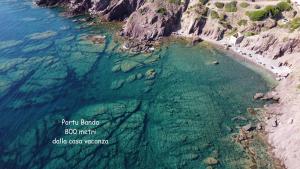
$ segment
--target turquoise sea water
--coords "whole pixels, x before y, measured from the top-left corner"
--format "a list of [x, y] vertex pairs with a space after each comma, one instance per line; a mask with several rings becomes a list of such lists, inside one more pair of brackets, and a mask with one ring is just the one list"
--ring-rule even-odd
[[[36, 7], [29, 1], [15, 0], [1, 0], [0, 5], [0, 163], [0, 168], [14, 169], [39, 168], [59, 169], [64, 168], [107, 168], [111, 169], [184, 168], [188, 169], [201, 168], [229, 169], [250, 168], [272, 168], [272, 161], [266, 154], [265, 147], [258, 141], [253, 143], [258, 148], [255, 162], [248, 156], [240, 145], [232, 141], [232, 135], [238, 132], [237, 127], [248, 123], [254, 119], [247, 113], [246, 108], [261, 106], [260, 102], [253, 102], [252, 97], [257, 91], [268, 91], [268, 85], [262, 77], [214, 48], [206, 45], [189, 46], [185, 42], [177, 41], [168, 42], [151, 54], [136, 54], [120, 51], [121, 44], [113, 34], [121, 27], [115, 24], [101, 24], [97, 26], [89, 26], [85, 23], [71, 21], [75, 18], [65, 18], [59, 15], [61, 11], [57, 9], [49, 9]], [[51, 144], [54, 138], [62, 138], [66, 140], [78, 140], [99, 139], [108, 140], [108, 144], [85, 145]], [[72, 120], [99, 120], [99, 126], [61, 126], [61, 119]], [[64, 135], [64, 128], [88, 129], [97, 130], [95, 135]], [[104, 44], [94, 44], [84, 38], [90, 34], [106, 35]], [[208, 156], [218, 160], [217, 164], [208, 165], [204, 162]], [[249, 120], [231, 120], [237, 116], [244, 116]], [[155, 77], [147, 77], [146, 72], [155, 72]], [[216, 60], [220, 61], [219, 66], [211, 63]]]

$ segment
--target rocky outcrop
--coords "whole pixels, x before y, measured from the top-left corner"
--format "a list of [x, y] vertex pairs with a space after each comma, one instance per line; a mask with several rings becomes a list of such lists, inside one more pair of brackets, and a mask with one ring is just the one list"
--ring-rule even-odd
[[39, 0], [35, 3], [42, 6], [64, 6], [69, 9], [68, 13], [72, 15], [76, 15], [84, 13], [88, 13], [92, 15], [100, 17], [102, 19], [110, 21], [113, 20], [126, 20], [126, 23], [123, 27], [121, 34], [123, 36], [142, 41], [151, 41], [156, 40], [163, 36], [168, 36], [175, 32], [181, 35], [188, 36], [197, 36], [201, 35], [211, 39], [218, 40], [222, 39], [226, 29], [216, 20], [211, 19], [207, 19], [207, 14], [208, 8], [197, 0], [187, 0], [179, 2], [164, 1], [156, 0], [147, 2], [144, 0]]
[[146, 3], [136, 11], [131, 14], [123, 28], [121, 35], [140, 40], [155, 40], [162, 36], [168, 36], [176, 29], [178, 24], [180, 20], [181, 15], [183, 6], [178, 4], [161, 1], [157, 1], [153, 2], [148, 2]]
[[205, 16], [207, 15], [207, 9], [204, 5], [200, 4], [200, 1], [198, 0], [191, 0], [188, 5], [182, 16], [181, 21], [179, 27], [178, 34], [183, 35], [199, 35], [202, 31], [203, 27], [205, 24], [206, 20]]
[[[139, 41], [153, 41], [158, 39], [163, 36], [168, 36], [174, 33], [185, 36], [193, 36], [215, 40], [219, 40], [223, 39], [224, 35], [227, 30], [226, 23], [218, 19], [208, 16], [208, 8], [197, 0], [171, 1], [167, 1], [155, 0], [151, 1], [141, 0], [38, 0], [36, 3], [40, 5], [50, 6], [61, 5], [67, 6], [71, 14], [89, 13], [100, 17], [106, 20], [125, 20], [126, 22], [121, 31], [121, 35], [133, 39], [137, 39]], [[243, 38], [239, 44], [240, 47], [245, 48], [256, 53], [275, 59], [289, 53], [300, 52], [300, 34], [293, 34], [289, 33], [279, 36], [274, 32], [267, 31], [262, 33], [260, 32], [271, 29], [276, 26], [276, 22], [270, 18], [264, 21], [252, 23], [245, 27], [240, 31], [245, 33], [248, 32], [261, 35]], [[147, 44], [146, 47], [137, 47], [148, 50]]]
[[92, 4], [91, 0], [71, 0], [71, 2], [69, 6], [70, 10], [70, 13], [74, 15], [85, 13], [89, 10], [90, 7], [91, 9]]
[[271, 57], [272, 59], [276, 59], [286, 54], [297, 53], [295, 52], [300, 52], [300, 34], [298, 33], [290, 34], [286, 34], [286, 36], [283, 36], [283, 32], [280, 37], [276, 34], [272, 32], [265, 32], [255, 36], [244, 38], [244, 39], [240, 45], [242, 47], [244, 47], [249, 50], [254, 51], [258, 54], [260, 54], [264, 56]]
[[208, 19], [201, 33], [201, 36], [204, 36], [210, 39], [217, 40], [221, 40], [223, 37], [226, 30], [226, 28], [225, 28], [220, 24], [214, 20]]
[[100, 15], [104, 16], [105, 19], [110, 21], [111, 20], [122, 20], [129, 16], [129, 15], [143, 5], [143, 4], [145, 0], [91, 0], [92, 2], [92, 6], [89, 10], [90, 13], [93, 14]]
[[257, 34], [263, 31], [264, 30], [268, 30], [274, 28], [277, 24], [275, 20], [272, 19], [268, 19], [264, 21], [254, 22], [252, 23], [248, 26], [241, 30], [241, 33], [251, 32]]

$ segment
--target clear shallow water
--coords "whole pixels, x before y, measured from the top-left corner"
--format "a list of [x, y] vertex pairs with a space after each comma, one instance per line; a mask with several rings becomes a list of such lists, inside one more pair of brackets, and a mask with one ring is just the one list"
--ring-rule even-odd
[[[33, 7], [29, 1], [0, 1], [0, 8], [0, 121], [0, 168], [165, 168], [207, 168], [203, 161], [206, 157], [214, 157], [220, 162], [212, 167], [223, 169], [246, 168], [252, 166], [251, 160], [240, 146], [232, 141], [231, 135], [237, 131], [236, 126], [246, 125], [249, 121], [232, 121], [232, 118], [241, 115], [250, 118], [246, 111], [247, 107], [253, 107], [262, 105], [251, 100], [255, 92], [268, 90], [267, 83], [257, 74], [212, 47], [201, 45], [190, 47], [183, 42], [170, 42], [152, 54], [142, 54], [138, 55], [120, 51], [120, 45], [114, 37], [114, 31], [118, 30], [118, 26], [111, 24], [90, 27], [59, 16], [59, 10]], [[64, 127], [59, 125], [62, 118], [73, 120], [81, 118], [100, 121], [101, 125], [94, 127], [77, 126], [77, 128], [93, 129], [97, 130], [97, 135], [87, 135], [67, 136], [63, 134]], [[109, 145], [52, 145], [51, 140], [61, 137], [67, 139], [109, 139]], [[272, 168], [271, 161], [266, 155], [263, 147], [258, 141], [254, 144], [259, 148], [257, 164], [257, 168]], [[104, 44], [96, 45], [84, 39], [86, 34], [101, 34], [107, 37]], [[157, 76], [153, 79], [147, 80], [145, 73], [150, 69], [154, 69]], [[216, 59], [221, 63], [216, 66], [211, 63]], [[112, 69], [119, 70], [114, 73]], [[143, 78], [137, 78], [142, 74]]]

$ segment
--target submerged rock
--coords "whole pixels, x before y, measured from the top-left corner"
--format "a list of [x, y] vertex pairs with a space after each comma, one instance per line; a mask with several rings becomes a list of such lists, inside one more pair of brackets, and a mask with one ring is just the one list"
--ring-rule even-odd
[[155, 62], [159, 60], [160, 58], [160, 56], [156, 55], [154, 55], [150, 57], [145, 60], [144, 59], [144, 64], [150, 64]]
[[55, 41], [55, 43], [59, 43], [58, 44], [60, 43], [65, 45], [65, 43], [71, 41], [75, 39], [75, 38], [74, 34], [73, 36], [69, 36], [65, 38], [61, 39]]
[[46, 49], [52, 45], [52, 42], [47, 42], [49, 43], [44, 43], [37, 45], [29, 45], [24, 47], [26, 48], [23, 48], [22, 52], [28, 53], [30, 52], [34, 52]]
[[136, 80], [136, 75], [134, 74], [129, 76], [128, 77], [126, 80], [126, 82], [130, 83]]
[[95, 44], [100, 44], [105, 42], [106, 36], [100, 35], [89, 35], [85, 37], [86, 39], [94, 43]]
[[145, 87], [146, 88], [142, 91], [145, 93], [147, 93], [151, 91], [153, 89], [149, 86]]
[[239, 120], [246, 121], [248, 119], [246, 117], [242, 116], [236, 116], [231, 119], [233, 121]]
[[125, 81], [126, 80], [115, 80], [117, 81], [113, 81], [110, 88], [114, 90], [117, 89], [121, 88], [123, 85]]
[[218, 164], [218, 160], [213, 157], [208, 157], [202, 161], [207, 165], [214, 165]]
[[142, 73], [138, 73], [136, 76], [137, 79], [139, 80], [143, 78], [143, 74]]
[[38, 18], [30, 17], [25, 17], [20, 20], [25, 21], [29, 22], [32, 21], [36, 21], [37, 19]]
[[146, 71], [148, 72], [145, 73], [145, 78], [148, 80], [154, 79], [156, 75], [156, 73], [154, 69], [150, 69]]
[[132, 70], [138, 66], [140, 66], [142, 65], [138, 62], [130, 60], [123, 60], [121, 63], [121, 70], [124, 72], [128, 72]]
[[0, 41], [0, 50], [16, 46], [24, 42], [20, 40], [9, 40], [7, 41]]
[[80, 41], [77, 46], [78, 50], [82, 51], [83, 52], [99, 53], [104, 51], [105, 47], [105, 44], [104, 43], [99, 45], [93, 44], [92, 42], [86, 41]]
[[53, 36], [57, 35], [57, 32], [51, 31], [45, 31], [47, 32], [35, 33], [25, 36], [28, 38], [33, 40], [37, 40], [46, 39]]
[[117, 72], [121, 70], [121, 65], [119, 64], [117, 64], [112, 67], [112, 72]]
[[154, 85], [155, 81], [156, 80], [146, 80], [145, 83], [145, 85], [150, 86]]

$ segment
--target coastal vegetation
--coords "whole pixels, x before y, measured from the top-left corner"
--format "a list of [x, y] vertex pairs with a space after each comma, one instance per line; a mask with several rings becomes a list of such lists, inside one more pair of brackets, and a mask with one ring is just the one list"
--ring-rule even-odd
[[210, 0], [199, 0], [200, 3], [204, 5], [205, 4]]
[[250, 4], [246, 2], [241, 2], [240, 5], [240, 7], [245, 8], [247, 8]]
[[237, 1], [232, 1], [230, 2], [225, 4], [225, 12], [237, 12]]
[[241, 26], [246, 26], [248, 21], [244, 19], [242, 19], [238, 21], [238, 25]]
[[224, 3], [220, 2], [215, 2], [214, 4], [217, 8], [221, 9], [224, 8]]
[[292, 19], [289, 23], [289, 28], [293, 31], [299, 28], [300, 26], [300, 17], [299, 17]]
[[167, 14], [167, 12], [166, 8], [162, 7], [156, 10], [156, 12], [160, 14], [165, 15]]
[[215, 10], [211, 10], [210, 13], [212, 19], [218, 19], [219, 17], [218, 11], [217, 13]]
[[168, 0], [170, 4], [171, 3], [172, 3], [180, 5], [181, 4], [181, 0]]
[[250, 20], [255, 21], [261, 21], [269, 17], [273, 18], [274, 19], [278, 19], [283, 11], [288, 11], [292, 9], [291, 5], [287, 2], [279, 2], [277, 5], [273, 6], [269, 5], [262, 9], [254, 11], [247, 11], [246, 14], [250, 19]]

